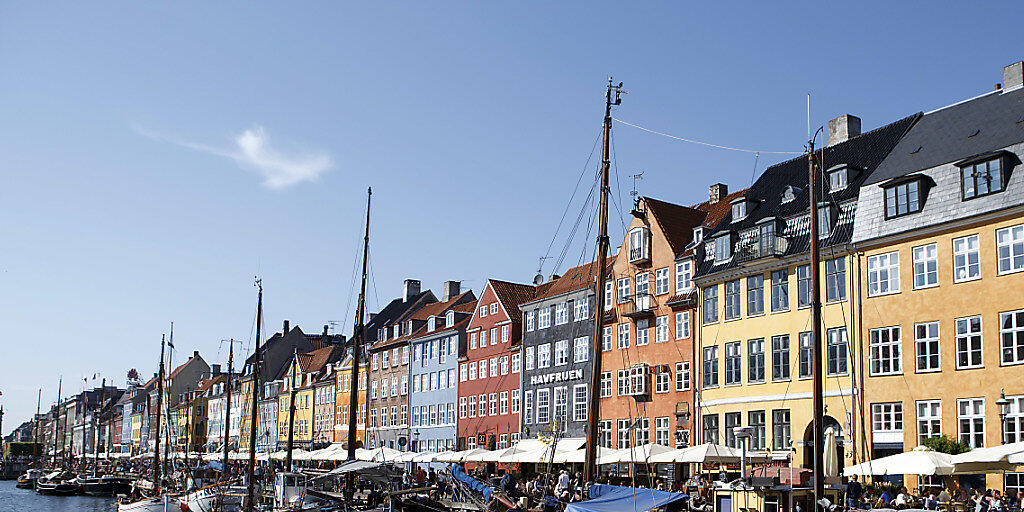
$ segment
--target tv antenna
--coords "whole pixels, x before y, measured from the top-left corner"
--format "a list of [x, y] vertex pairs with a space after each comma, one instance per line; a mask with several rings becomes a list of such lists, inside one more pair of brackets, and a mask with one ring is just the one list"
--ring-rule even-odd
[[544, 277], [542, 272], [542, 268], [545, 260], [550, 259], [550, 256], [541, 256], [537, 259], [539, 260], [537, 273], [533, 280], [534, 285], [541, 285], [544, 281]]

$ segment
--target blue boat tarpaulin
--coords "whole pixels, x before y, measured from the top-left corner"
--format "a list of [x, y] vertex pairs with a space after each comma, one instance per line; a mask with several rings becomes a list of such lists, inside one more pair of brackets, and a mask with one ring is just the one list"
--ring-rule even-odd
[[564, 512], [640, 512], [655, 509], [684, 498], [685, 494], [651, 489], [646, 489], [598, 484], [594, 484], [591, 488], [590, 495], [591, 499], [587, 501], [568, 504]]
[[485, 501], [489, 501], [492, 493], [494, 489], [490, 486], [466, 474], [459, 465], [453, 465], [452, 470], [453, 477], [460, 482], [464, 483], [471, 489], [482, 494]]

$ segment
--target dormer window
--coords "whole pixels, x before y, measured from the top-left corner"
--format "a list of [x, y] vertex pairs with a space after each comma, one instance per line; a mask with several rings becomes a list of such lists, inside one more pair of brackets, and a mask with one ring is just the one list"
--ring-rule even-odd
[[885, 218], [890, 219], [919, 212], [922, 206], [921, 191], [921, 181], [920, 177], [914, 177], [913, 179], [901, 181], [885, 186], [884, 194], [885, 212]]
[[791, 202], [795, 200], [797, 192], [800, 190], [791, 185], [787, 185], [783, 193], [781, 201], [783, 204]]
[[435, 330], [436, 326], [436, 318], [432, 316], [428, 319], [428, 325], [426, 330], [431, 331]]
[[393, 337], [396, 338], [400, 336], [400, 332], [401, 326], [400, 324], [395, 324], [394, 326], [393, 333]]
[[732, 238], [731, 234], [726, 234], [715, 239], [715, 262], [723, 262], [731, 258], [732, 254]]
[[650, 233], [648, 227], [637, 227], [629, 231], [629, 262], [635, 262], [645, 261], [650, 259]]
[[408, 334], [412, 332], [412, 328], [413, 324], [412, 320], [408, 320], [406, 323], [406, 327], [405, 332]]
[[445, 320], [446, 326], [447, 327], [454, 327], [455, 315], [454, 311], [449, 310], [446, 314]]
[[819, 238], [823, 238], [829, 236], [836, 223], [838, 214], [837, 209], [831, 204], [823, 204], [818, 206], [818, 214], [817, 218], [818, 222], [818, 234]]
[[833, 192], [840, 190], [845, 189], [848, 184], [848, 168], [844, 166], [837, 169], [831, 170], [828, 173], [829, 190]]
[[1003, 168], [1003, 159], [1002, 155], [993, 158], [989, 158], [979, 161], [977, 159], [965, 161], [958, 164], [961, 168], [962, 198], [966, 200], [1002, 191], [1005, 186]]
[[732, 222], [736, 222], [742, 220], [747, 216], [748, 210], [748, 201], [744, 198], [739, 198], [732, 203], [731, 208], [731, 212]]
[[703, 240], [703, 227], [694, 227], [693, 230], [693, 244], [700, 244]]

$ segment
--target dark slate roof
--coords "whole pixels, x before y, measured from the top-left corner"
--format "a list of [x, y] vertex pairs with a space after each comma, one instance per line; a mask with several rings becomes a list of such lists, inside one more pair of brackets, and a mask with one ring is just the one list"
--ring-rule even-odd
[[397, 298], [393, 300], [376, 314], [371, 320], [367, 321], [365, 328], [366, 346], [377, 341], [378, 331], [382, 327], [390, 324], [404, 316], [413, 305], [419, 304], [423, 298], [426, 302], [436, 302], [436, 299], [430, 290], [427, 290], [414, 295], [406, 302], [401, 298]]
[[1009, 146], [1024, 141], [1024, 87], [1006, 92], [996, 91], [924, 114], [864, 184], [880, 183], [891, 179]]
[[[781, 233], [788, 241], [785, 255], [801, 254], [809, 250], [809, 222], [806, 214], [809, 202], [807, 154], [769, 167], [746, 192], [745, 197], [749, 202], [747, 216], [738, 222], [733, 223], [731, 210], [725, 214], [715, 228], [704, 236], [707, 241], [726, 232], [742, 232], [764, 220], [774, 218], [788, 220]], [[851, 167], [846, 188], [833, 193], [826, 190], [825, 179], [819, 185], [819, 201], [843, 205], [833, 231], [822, 240], [822, 247], [832, 247], [848, 243], [852, 236], [855, 201], [861, 186], [922, 114], [915, 114], [845, 141], [815, 151], [823, 170], [843, 165]], [[705, 275], [735, 267], [737, 263], [735, 257], [723, 263], [712, 264], [704, 258], [703, 250], [700, 249], [696, 275]], [[794, 199], [786, 204], [781, 201], [787, 187], [796, 187]]]

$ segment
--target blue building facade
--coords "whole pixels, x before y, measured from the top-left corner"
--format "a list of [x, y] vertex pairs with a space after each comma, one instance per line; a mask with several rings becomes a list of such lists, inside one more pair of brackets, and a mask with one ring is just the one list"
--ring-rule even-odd
[[458, 367], [459, 358], [465, 354], [466, 344], [466, 331], [476, 300], [453, 306], [442, 314], [427, 319], [427, 324], [410, 341], [411, 348], [410, 375], [410, 422], [411, 450], [421, 452], [427, 451], [438, 452], [454, 449], [456, 439]]

